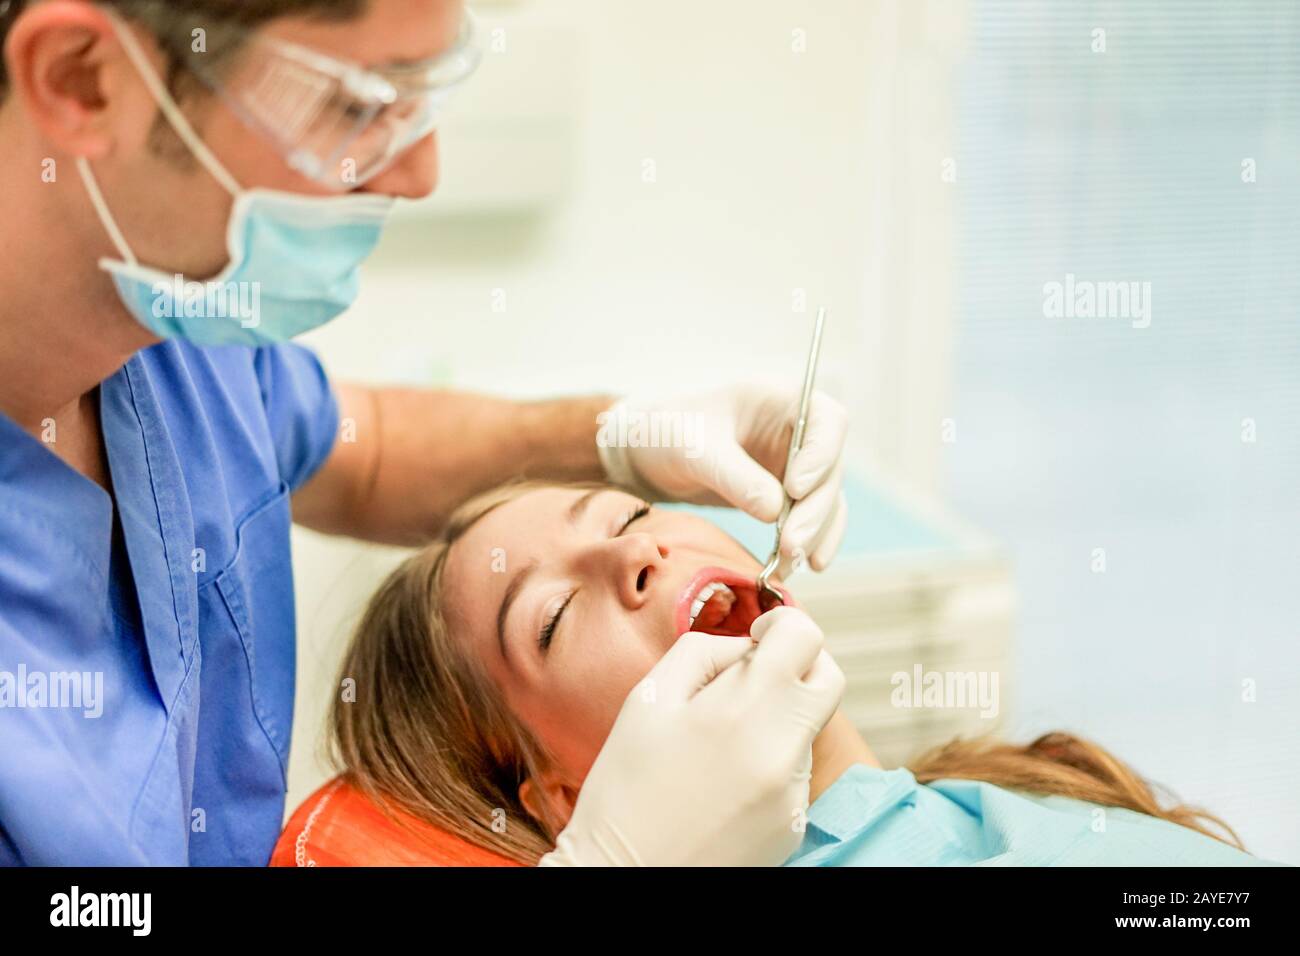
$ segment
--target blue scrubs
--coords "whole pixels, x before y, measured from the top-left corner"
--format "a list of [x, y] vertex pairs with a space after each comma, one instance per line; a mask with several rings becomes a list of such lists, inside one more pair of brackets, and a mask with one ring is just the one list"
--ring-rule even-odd
[[[139, 353], [100, 387], [100, 406], [115, 499], [63, 463], [40, 441], [0, 414], [0, 863], [49, 865], [266, 864], [282, 822], [294, 694], [295, 640], [289, 497], [329, 455], [337, 428], [337, 406], [323, 371], [313, 355], [298, 346], [199, 348], [171, 340]], [[101, 713], [87, 703], [96, 679], [102, 680]], [[70, 689], [74, 671], [85, 692], [78, 707]]]

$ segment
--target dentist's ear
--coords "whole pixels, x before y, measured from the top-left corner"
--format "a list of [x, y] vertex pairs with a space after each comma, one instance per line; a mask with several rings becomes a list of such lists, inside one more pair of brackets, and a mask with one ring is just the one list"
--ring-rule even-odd
[[107, 14], [91, 4], [74, 0], [48, 0], [25, 8], [11, 26], [3, 51], [9, 79], [9, 107], [22, 110], [53, 152], [95, 159], [103, 158], [118, 148], [144, 145], [157, 110], [143, 85], [138, 82]]
[[552, 834], [558, 834], [569, 823], [579, 792], [563, 780], [557, 772], [546, 771], [537, 782], [531, 777], [521, 783], [519, 789], [519, 799], [529, 814]]

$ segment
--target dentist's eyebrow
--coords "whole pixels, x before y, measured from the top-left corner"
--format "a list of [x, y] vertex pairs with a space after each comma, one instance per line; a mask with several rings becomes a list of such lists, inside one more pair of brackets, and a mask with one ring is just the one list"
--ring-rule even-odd
[[534, 560], [529, 562], [516, 573], [506, 588], [497, 616], [497, 634], [499, 646], [503, 658], [509, 663], [509, 658], [507, 654], [505, 636], [505, 627], [510, 609], [531, 574], [537, 570], [538, 562]]

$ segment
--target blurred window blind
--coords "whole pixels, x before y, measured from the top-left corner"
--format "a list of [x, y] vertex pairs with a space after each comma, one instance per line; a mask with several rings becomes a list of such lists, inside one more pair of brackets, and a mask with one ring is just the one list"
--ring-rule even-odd
[[[1021, 717], [1029, 729], [1063, 726], [1096, 736], [1146, 773], [1224, 815], [1260, 854], [1300, 863], [1300, 759], [1300, 233], [1300, 5], [1293, 0], [1057, 3], [971, 0], [966, 58], [956, 75], [958, 192], [954, 439], [946, 451], [945, 480], [954, 505], [1011, 545], [1023, 601], [1019, 644]], [[1109, 317], [1046, 317], [1044, 285], [1068, 286], [1073, 283], [1150, 283], [1149, 326], [1136, 311]]]

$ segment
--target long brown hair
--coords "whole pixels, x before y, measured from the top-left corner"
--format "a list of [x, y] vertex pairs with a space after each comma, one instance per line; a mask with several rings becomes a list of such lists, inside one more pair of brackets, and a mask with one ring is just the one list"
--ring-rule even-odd
[[1152, 785], [1124, 763], [1093, 742], [1062, 732], [1051, 732], [1022, 747], [992, 739], [956, 740], [928, 751], [908, 763], [909, 768], [920, 784], [943, 779], [967, 779], [985, 782], [1006, 789], [1044, 795], [1062, 796], [1105, 806], [1126, 809], [1178, 824], [1243, 849], [1238, 836], [1224, 821], [1200, 808], [1174, 803], [1163, 805]]
[[[519, 800], [519, 784], [546, 768], [549, 758], [534, 736], [516, 720], [478, 660], [452, 634], [444, 610], [443, 578], [449, 550], [473, 524], [495, 508], [547, 483], [523, 482], [502, 487], [472, 499], [455, 512], [437, 540], [412, 555], [389, 576], [370, 601], [343, 662], [339, 678], [344, 693], [335, 699], [331, 716], [333, 758], [348, 780], [382, 806], [399, 809], [472, 843], [522, 863], [533, 864], [553, 847], [559, 819], [536, 820]], [[1024, 747], [989, 740], [955, 741], [925, 753], [909, 766], [921, 784], [945, 778], [972, 779], [1031, 793], [1063, 796], [1147, 814], [1241, 846], [1228, 825], [1199, 809], [1178, 805], [1163, 808], [1150, 785], [1099, 746], [1067, 734], [1053, 732]]]
[[554, 846], [555, 820], [536, 821], [519, 799], [519, 785], [545, 768], [549, 760], [534, 736], [516, 720], [478, 660], [451, 633], [444, 610], [443, 578], [450, 549], [478, 520], [500, 505], [544, 484], [520, 481], [477, 496], [456, 511], [435, 541], [414, 553], [389, 575], [368, 604], [340, 669], [340, 695], [334, 699], [331, 716], [333, 758], [350, 781], [382, 806], [392, 805], [468, 841], [519, 862], [533, 864]]

